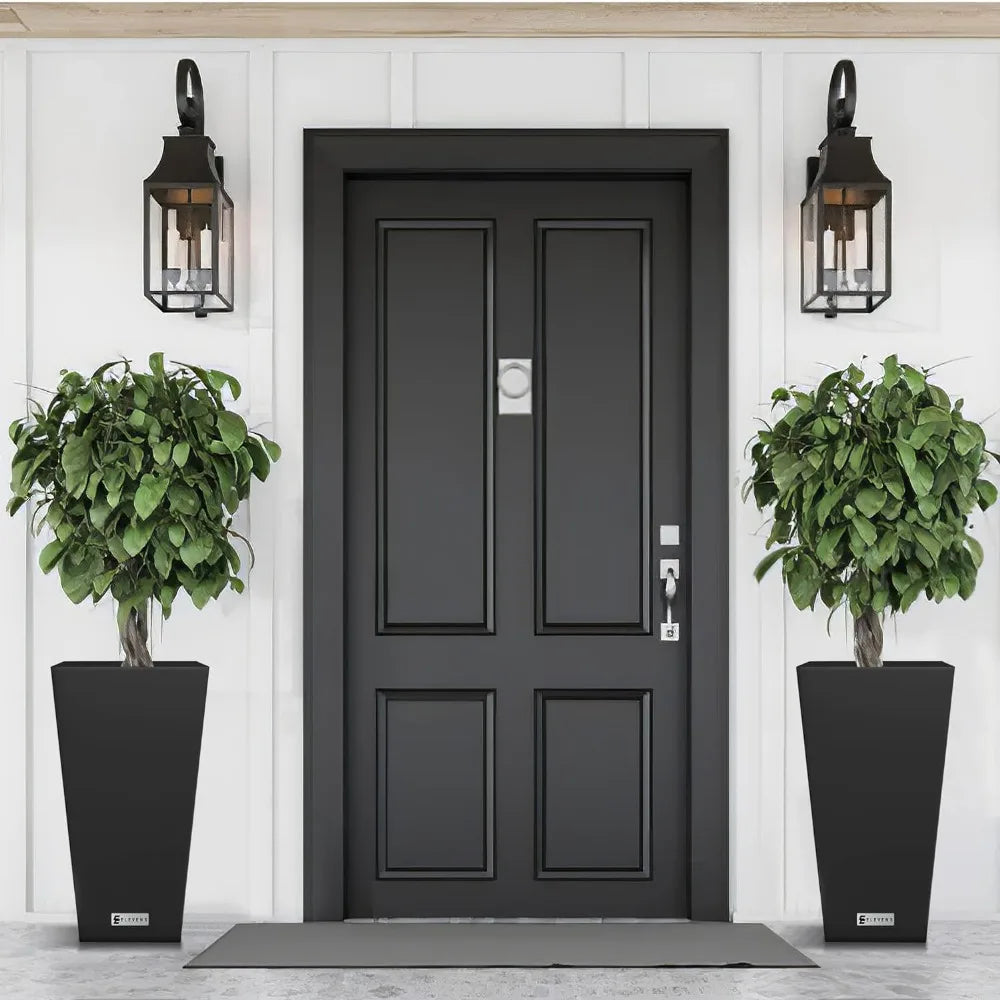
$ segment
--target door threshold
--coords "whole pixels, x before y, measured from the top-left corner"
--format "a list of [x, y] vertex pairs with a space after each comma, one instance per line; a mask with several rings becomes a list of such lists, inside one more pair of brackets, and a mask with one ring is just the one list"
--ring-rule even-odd
[[626, 917], [612, 918], [595, 917], [589, 918], [575, 918], [503, 917], [382, 917], [380, 918], [345, 918], [345, 923], [369, 924], [374, 923], [429, 923], [433, 924], [444, 923], [466, 923], [489, 924], [501, 923], [518, 924], [587, 924], [618, 923], [625, 924], [634, 923], [638, 924], [661, 923], [690, 923], [690, 918], [647, 918], [643, 917], [631, 918]]

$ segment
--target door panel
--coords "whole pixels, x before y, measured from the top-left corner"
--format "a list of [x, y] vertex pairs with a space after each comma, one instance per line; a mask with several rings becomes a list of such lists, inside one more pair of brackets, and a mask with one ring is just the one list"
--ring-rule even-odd
[[537, 223], [536, 335], [539, 366], [536, 426], [540, 493], [537, 559], [540, 632], [649, 632], [648, 551], [648, 505], [649, 223], [645, 221], [545, 221]]
[[[350, 180], [347, 187], [347, 494], [347, 910], [349, 916], [687, 916], [688, 645], [683, 627], [679, 643], [660, 643], [659, 555], [657, 525], [687, 523], [685, 354], [689, 280], [686, 185], [682, 181], [565, 178]], [[496, 416], [496, 357], [533, 359], [533, 414]], [[686, 604], [683, 569], [674, 616], [683, 623]]]
[[[650, 789], [649, 756], [650, 743], [649, 692], [561, 691], [538, 692], [536, 705], [537, 829], [538, 862], [536, 876], [540, 878], [650, 878]], [[582, 732], [590, 734], [588, 741], [579, 739]]]
[[[380, 624], [382, 631], [492, 631], [493, 614], [492, 406], [486, 377], [493, 355], [493, 227], [490, 223], [378, 221], [378, 281], [377, 286], [380, 416], [382, 422], [378, 439], [380, 542], [379, 574]], [[436, 331], [433, 337], [420, 336], [428, 327]]]
[[494, 867], [493, 847], [495, 750], [494, 739], [494, 698], [492, 692], [416, 691], [378, 691], [377, 739], [379, 744], [378, 795], [379, 878], [447, 878], [492, 877]]

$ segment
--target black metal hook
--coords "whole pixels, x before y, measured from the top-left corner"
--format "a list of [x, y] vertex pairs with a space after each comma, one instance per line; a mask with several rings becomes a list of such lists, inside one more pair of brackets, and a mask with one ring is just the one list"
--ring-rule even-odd
[[[831, 77], [828, 96], [827, 127], [828, 133], [847, 128], [852, 125], [857, 103], [856, 74], [853, 61], [844, 59], [836, 64]], [[844, 97], [839, 96], [843, 85]]]
[[[176, 101], [180, 123], [177, 131], [182, 135], [204, 135], [204, 94], [199, 69], [192, 59], [180, 59], [177, 66], [176, 83]], [[190, 97], [188, 93], [189, 87], [191, 92]]]

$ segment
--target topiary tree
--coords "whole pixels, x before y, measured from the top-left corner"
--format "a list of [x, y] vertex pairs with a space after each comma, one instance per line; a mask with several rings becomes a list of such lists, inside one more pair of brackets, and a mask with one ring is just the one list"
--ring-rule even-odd
[[772, 393], [773, 408], [785, 407], [778, 421], [758, 432], [750, 444], [753, 473], [744, 486], [743, 500], [752, 494], [758, 510], [769, 510], [774, 516], [766, 547], [772, 550], [755, 569], [758, 582], [780, 560], [783, 577], [795, 606], [813, 609], [818, 598], [832, 613], [845, 604], [854, 618], [854, 656], [859, 667], [881, 667], [883, 614], [905, 612], [921, 593], [938, 602], [957, 595], [966, 600], [973, 592], [983, 549], [968, 531], [969, 513], [977, 506], [985, 510], [997, 500], [997, 488], [982, 476], [991, 459], [982, 427], [962, 416], [963, 399], [952, 402], [945, 391], [929, 382], [930, 370], [900, 364], [894, 354], [883, 361], [881, 378], [869, 380], [857, 365], [829, 373], [812, 392], [783, 386]]
[[281, 452], [277, 444], [247, 428], [243, 418], [225, 407], [222, 392], [227, 386], [235, 400], [242, 392], [236, 379], [223, 372], [180, 363], [167, 370], [161, 352], [149, 356], [149, 373], [136, 371], [128, 360], [104, 363], [89, 378], [66, 370], [46, 407], [29, 399], [29, 417], [12, 422], [9, 434], [15, 445], [8, 512], [12, 515], [30, 500], [36, 501], [30, 525], [36, 535], [47, 529], [54, 534], [38, 558], [45, 574], [57, 567], [64, 592], [76, 604], [89, 597], [97, 604], [109, 592], [118, 605], [118, 622], [126, 667], [153, 667], [148, 644], [148, 612], [154, 600], [168, 619], [177, 593], [183, 589], [199, 609], [228, 587], [242, 593], [241, 560], [231, 540], [240, 538], [254, 557], [250, 543], [232, 528], [233, 516], [250, 491], [251, 475], [263, 481]]

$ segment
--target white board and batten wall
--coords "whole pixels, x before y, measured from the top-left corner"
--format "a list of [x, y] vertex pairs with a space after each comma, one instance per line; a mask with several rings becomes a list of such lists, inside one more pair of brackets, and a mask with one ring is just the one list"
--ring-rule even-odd
[[[844, 620], [795, 612], [774, 578], [757, 588], [750, 573], [761, 552], [760, 517], [738, 503], [738, 485], [748, 469], [742, 450], [772, 386], [786, 377], [808, 384], [830, 364], [893, 352], [922, 365], [963, 357], [940, 373], [942, 384], [967, 398], [966, 413], [984, 418], [1000, 409], [1000, 138], [1000, 42], [592, 39], [61, 41], [0, 41], [0, 415], [18, 415], [27, 384], [51, 387], [63, 366], [86, 371], [119, 353], [142, 362], [152, 350], [233, 370], [247, 388], [241, 403], [249, 420], [282, 442], [284, 456], [243, 517], [258, 553], [247, 596], [229, 595], [200, 614], [182, 604], [155, 640], [158, 657], [203, 659], [212, 668], [188, 891], [188, 916], [300, 919], [302, 895], [302, 239], [302, 128], [322, 126], [726, 127], [731, 141], [731, 800], [732, 898], [736, 919], [815, 918], [819, 906], [794, 674], [798, 661], [849, 656]], [[70, 606], [54, 578], [40, 576], [22, 516], [0, 528], [0, 919], [55, 919], [73, 912], [73, 898], [48, 668], [62, 659], [113, 659], [117, 649], [112, 609]], [[1000, 913], [1000, 549], [996, 514], [975, 519], [987, 555], [978, 590], [970, 602], [918, 606], [887, 633], [888, 656], [948, 659], [958, 667], [933, 902], [935, 917], [979, 917]], [[894, 182], [894, 297], [871, 317], [825, 320], [798, 312], [798, 215], [807, 158], [823, 135], [829, 71], [845, 55], [858, 64], [858, 130], [873, 135], [876, 160]], [[182, 55], [197, 58], [206, 85], [207, 129], [226, 158], [226, 183], [237, 204], [237, 310], [204, 320], [160, 315], [141, 297], [141, 182], [158, 160], [161, 135], [174, 132], [174, 65]]]

